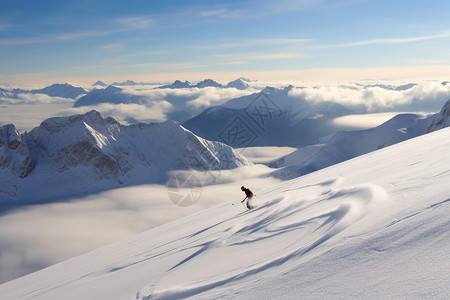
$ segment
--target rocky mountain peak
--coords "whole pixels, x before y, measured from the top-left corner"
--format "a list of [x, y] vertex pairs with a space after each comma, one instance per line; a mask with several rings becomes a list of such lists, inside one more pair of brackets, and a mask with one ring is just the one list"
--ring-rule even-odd
[[437, 115], [435, 115], [429, 127], [428, 128], [428, 132], [430, 132], [450, 126], [450, 98], [444, 105], [441, 110]]
[[30, 151], [26, 143], [23, 141], [21, 136], [14, 125], [8, 124], [0, 127], [0, 168], [8, 169], [14, 174], [22, 178], [27, 177], [33, 169], [34, 165], [34, 161], [30, 153]]

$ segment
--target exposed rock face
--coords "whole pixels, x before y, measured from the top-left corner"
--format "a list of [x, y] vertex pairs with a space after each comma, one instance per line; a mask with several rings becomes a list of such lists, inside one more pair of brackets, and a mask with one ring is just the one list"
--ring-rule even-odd
[[[85, 114], [66, 117], [51, 118], [44, 121], [40, 125], [29, 132], [20, 135], [13, 125], [2, 126], [0, 133], [0, 157], [1, 167], [9, 170], [18, 176], [18, 180], [14, 184], [27, 190], [28, 196], [42, 192], [50, 197], [66, 193], [73, 195], [118, 187], [123, 184], [163, 183], [167, 182], [170, 171], [191, 169], [200, 170], [210, 170], [229, 169], [251, 163], [241, 155], [222, 143], [208, 141], [195, 135], [178, 124], [170, 121], [162, 123], [140, 124], [126, 126], [119, 123], [112, 118], [103, 118], [96, 110]], [[0, 172], [0, 177], [11, 178]], [[0, 193], [7, 193], [0, 187]], [[10, 196], [16, 193], [8, 192]]]
[[450, 126], [450, 100], [448, 100], [445, 104], [441, 110], [437, 115], [433, 116], [433, 120], [428, 128], [427, 132], [430, 132]]
[[11, 124], [0, 127], [0, 201], [3, 197], [1, 196], [4, 195], [11, 197], [16, 197], [17, 193], [20, 188], [20, 181], [28, 176], [32, 171], [34, 167], [34, 162], [27, 144], [23, 141], [21, 136], [14, 125]]
[[14, 125], [8, 124], [0, 127], [0, 168], [8, 169], [14, 174], [21, 178], [25, 178], [30, 174], [33, 169], [34, 161], [31, 155], [27, 144], [23, 141], [21, 136]]

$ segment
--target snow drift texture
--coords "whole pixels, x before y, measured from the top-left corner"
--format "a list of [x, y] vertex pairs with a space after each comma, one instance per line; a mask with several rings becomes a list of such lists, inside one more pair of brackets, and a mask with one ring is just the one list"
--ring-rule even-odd
[[252, 199], [255, 209], [241, 212], [239, 200], [207, 210], [201, 213], [154, 229], [127, 240], [92, 252], [4, 284], [0, 286], [0, 295], [7, 299], [186, 299], [310, 299], [445, 299], [450, 293], [448, 278], [450, 245], [449, 220], [450, 209], [449, 170], [450, 128], [446, 128], [371, 153], [287, 182], [263, 191], [257, 191], [257, 197]]
[[244, 157], [222, 143], [208, 141], [198, 137], [178, 124], [170, 122], [124, 126], [109, 117], [105, 119], [95, 110], [82, 115], [53, 118], [43, 121], [39, 127], [20, 135], [12, 124], [0, 127], [0, 174], [2, 179], [0, 186], [0, 199], [20, 198], [34, 200], [51, 197], [77, 195], [117, 187], [124, 184], [159, 183], [166, 182], [169, 171], [190, 169], [201, 170], [214, 170], [235, 168], [249, 163]]

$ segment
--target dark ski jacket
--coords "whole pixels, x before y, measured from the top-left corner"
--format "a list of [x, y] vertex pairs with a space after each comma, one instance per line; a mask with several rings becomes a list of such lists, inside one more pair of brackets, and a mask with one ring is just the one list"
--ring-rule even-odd
[[250, 189], [246, 188], [242, 191], [244, 191], [246, 195], [246, 197], [251, 198], [253, 195], [252, 191]]

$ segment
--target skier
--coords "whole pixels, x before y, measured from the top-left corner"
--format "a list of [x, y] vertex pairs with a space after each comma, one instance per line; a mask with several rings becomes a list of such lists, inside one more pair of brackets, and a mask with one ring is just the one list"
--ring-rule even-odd
[[249, 210], [252, 208], [249, 204], [249, 200], [254, 196], [253, 192], [249, 189], [244, 187], [243, 185], [241, 188], [241, 189], [244, 193], [245, 191], [246, 197], [240, 202], [243, 203], [246, 199], [247, 201], [246, 205]]

